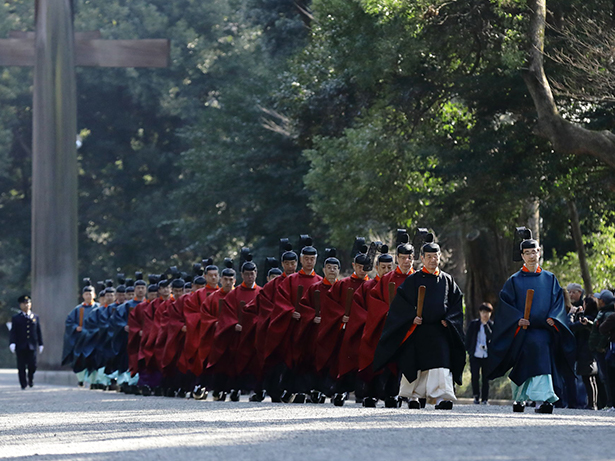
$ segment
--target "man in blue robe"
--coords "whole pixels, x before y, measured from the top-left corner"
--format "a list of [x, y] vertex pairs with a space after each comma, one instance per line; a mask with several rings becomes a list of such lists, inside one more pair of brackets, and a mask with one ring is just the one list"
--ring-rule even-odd
[[82, 295], [84, 302], [73, 308], [67, 317], [65, 324], [65, 328], [62, 359], [62, 365], [66, 365], [70, 364], [77, 376], [80, 385], [82, 385], [86, 378], [87, 372], [82, 360], [79, 360], [80, 356], [80, 352], [77, 348], [78, 341], [83, 333], [83, 327], [84, 321], [90, 313], [98, 304], [94, 302], [95, 294], [94, 288], [91, 284], [90, 279], [84, 279], [85, 286], [82, 291]]
[[[523, 268], [508, 279], [500, 293], [500, 304], [495, 316], [493, 335], [489, 351], [488, 374], [490, 379], [500, 377], [512, 368], [509, 377], [512, 382], [514, 412], [524, 412], [525, 401], [531, 400], [537, 403], [536, 413], [553, 413], [553, 402], [558, 400], [556, 390], [561, 390], [561, 376], [557, 369], [563, 370], [567, 367], [572, 370], [575, 353], [575, 339], [567, 325], [563, 291], [556, 277], [539, 266], [540, 248], [536, 240], [528, 239], [521, 242], [520, 251], [524, 264]], [[524, 318], [526, 298], [530, 289], [534, 291], [529, 319]]]

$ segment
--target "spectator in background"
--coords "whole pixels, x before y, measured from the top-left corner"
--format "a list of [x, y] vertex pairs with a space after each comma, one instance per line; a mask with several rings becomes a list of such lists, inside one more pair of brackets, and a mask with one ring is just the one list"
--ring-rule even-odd
[[[466, 349], [470, 358], [470, 365], [472, 384], [472, 388], [475, 404], [487, 404], [489, 395], [489, 381], [486, 376], [484, 370], [487, 361], [488, 353], [488, 347], [492, 334], [493, 323], [490, 319], [493, 309], [491, 303], [485, 302], [479, 308], [479, 318], [472, 321], [469, 325], [466, 334]], [[479, 384], [480, 375], [482, 375], [482, 388]]]
[[583, 303], [583, 307], [570, 314], [571, 324], [571, 330], [575, 335], [577, 346], [577, 353], [575, 367], [576, 374], [582, 378], [585, 388], [587, 396], [586, 409], [597, 410], [598, 388], [598, 384], [597, 379], [598, 369], [596, 361], [592, 353], [589, 349], [589, 338], [595, 318], [598, 312], [598, 303], [596, 298], [592, 296], [584, 297]]
[[589, 349], [594, 354], [598, 367], [598, 375], [605, 388], [605, 408], [612, 408], [614, 404], [613, 401], [613, 388], [615, 384], [610, 382], [606, 363], [606, 351], [609, 345], [609, 339], [607, 335], [601, 334], [599, 329], [601, 324], [607, 320], [615, 310], [615, 298], [610, 290], [604, 290], [594, 295], [598, 300], [598, 305], [599, 311], [595, 319], [589, 339]]
[[584, 289], [580, 284], [576, 283], [569, 283], [566, 289], [569, 295], [572, 306], [577, 307], [582, 307], [584, 299]]

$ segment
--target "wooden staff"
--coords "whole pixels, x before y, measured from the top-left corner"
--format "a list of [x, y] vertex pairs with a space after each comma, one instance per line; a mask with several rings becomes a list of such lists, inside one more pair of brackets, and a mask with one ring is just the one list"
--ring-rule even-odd
[[301, 285], [299, 285], [297, 289], [297, 296], [295, 302], [295, 311], [297, 311], [299, 307], [300, 303], [300, 301], [303, 295], [304, 287]]
[[388, 285], [389, 302], [389, 306], [391, 305], [396, 294], [396, 287], [394, 282], [390, 282]]
[[224, 299], [220, 298], [218, 301], [217, 312], [216, 310], [215, 316], [218, 317], [219, 317], [219, 314], [222, 309], [223, 303], [224, 303]]
[[79, 313], [79, 327], [81, 327], [83, 326], [84, 314], [84, 307], [81, 307]]
[[244, 310], [246, 305], [245, 301], [240, 301], [239, 304], [237, 314], [238, 324], [241, 325], [242, 325], [243, 315], [243, 310]]
[[321, 300], [320, 296], [321, 294], [320, 290], [315, 290], [314, 293], [314, 301], [315, 317], [320, 317], [321, 311]]
[[[524, 319], [529, 320], [533, 299], [534, 294], [534, 290], [532, 289], [528, 289], [526, 295], [525, 307], [524, 314]], [[523, 326], [523, 329], [526, 330], [528, 326]]]
[[426, 288], [425, 286], [421, 285], [418, 289], [417, 311], [417, 317], [423, 318], [422, 317], [422, 316], [424, 301], [425, 296]]
[[[348, 287], [347, 292], [345, 303], [345, 311], [344, 316], [349, 317], [351, 312], [352, 300], [354, 292], [354, 288]], [[343, 322], [343, 327], [345, 330], [347, 323], [347, 322]]]

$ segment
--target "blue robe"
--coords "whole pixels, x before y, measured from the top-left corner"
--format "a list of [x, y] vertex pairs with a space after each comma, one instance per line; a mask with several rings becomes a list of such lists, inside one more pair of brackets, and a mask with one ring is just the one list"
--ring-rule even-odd
[[76, 344], [75, 349], [84, 362], [84, 366], [90, 371], [96, 370], [104, 366], [105, 354], [103, 348], [103, 342], [106, 335], [109, 317], [113, 304], [109, 306], [99, 305], [90, 311], [84, 321], [82, 334], [79, 338]]
[[[530, 378], [542, 375], [552, 375], [554, 387], [557, 393], [561, 393], [561, 375], [557, 372], [565, 367], [572, 371], [574, 363], [576, 345], [574, 337], [568, 326], [564, 304], [563, 291], [553, 273], [543, 270], [538, 273], [519, 271], [509, 278], [500, 292], [500, 303], [495, 313], [493, 334], [489, 349], [487, 372], [490, 380], [504, 375], [507, 371], [512, 369], [509, 377], [519, 387]], [[534, 294], [529, 321], [530, 325], [526, 330], [518, 327], [518, 322], [524, 315], [526, 294], [528, 289], [534, 289]], [[548, 317], [554, 320], [555, 326], [551, 327], [547, 322]]]
[[129, 314], [136, 306], [142, 302], [132, 299], [120, 305], [110, 317], [109, 322], [110, 352], [114, 358], [116, 368], [119, 373], [125, 373], [128, 369], [128, 355], [127, 351], [128, 335], [124, 328], [128, 323], [128, 318]]
[[78, 304], [68, 315], [65, 324], [65, 329], [63, 345], [62, 361], [62, 365], [71, 364], [74, 370], [77, 358], [80, 354], [75, 352], [76, 345], [83, 332], [76, 331], [76, 329], [79, 325], [80, 315], [80, 309], [84, 308], [84, 313], [83, 317], [84, 323], [90, 312], [100, 304], [94, 303], [91, 305]]

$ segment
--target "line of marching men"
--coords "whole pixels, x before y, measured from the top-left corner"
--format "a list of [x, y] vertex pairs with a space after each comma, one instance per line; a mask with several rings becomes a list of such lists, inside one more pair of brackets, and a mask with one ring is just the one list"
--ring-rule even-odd
[[[240, 394], [250, 392], [250, 401], [261, 401], [268, 395], [273, 402], [324, 403], [327, 396], [335, 405], [342, 406], [352, 391], [363, 406], [375, 406], [379, 399], [388, 407], [399, 407], [399, 372], [393, 364], [375, 372], [372, 364], [391, 301], [398, 287], [413, 271], [414, 248], [405, 232], [399, 232], [394, 255], [390, 254], [386, 245], [376, 242], [367, 247], [363, 239], [356, 239], [352, 275], [340, 279], [340, 264], [334, 249], [326, 249], [322, 268], [316, 268], [318, 253], [308, 236], [302, 236], [299, 254], [294, 252], [287, 239], [283, 239], [280, 261], [268, 257], [267, 281], [262, 288], [256, 284], [257, 267], [247, 249], [242, 250], [241, 283], [236, 286], [237, 276], [232, 260], [226, 259], [221, 269], [210, 260], [194, 266], [194, 276], [189, 277], [172, 268], [162, 275], [149, 275], [147, 284], [140, 272], [134, 280], [119, 278], [120, 285], [114, 288], [111, 280], [98, 288], [98, 303], [95, 289], [86, 278], [82, 303], [74, 308], [67, 317], [62, 363], [71, 365], [81, 384], [89, 382], [91, 388], [114, 389], [142, 395], [191, 396], [196, 399], [206, 399], [210, 391], [214, 400], [239, 400]], [[377, 275], [370, 280], [368, 275], [373, 269]]]

